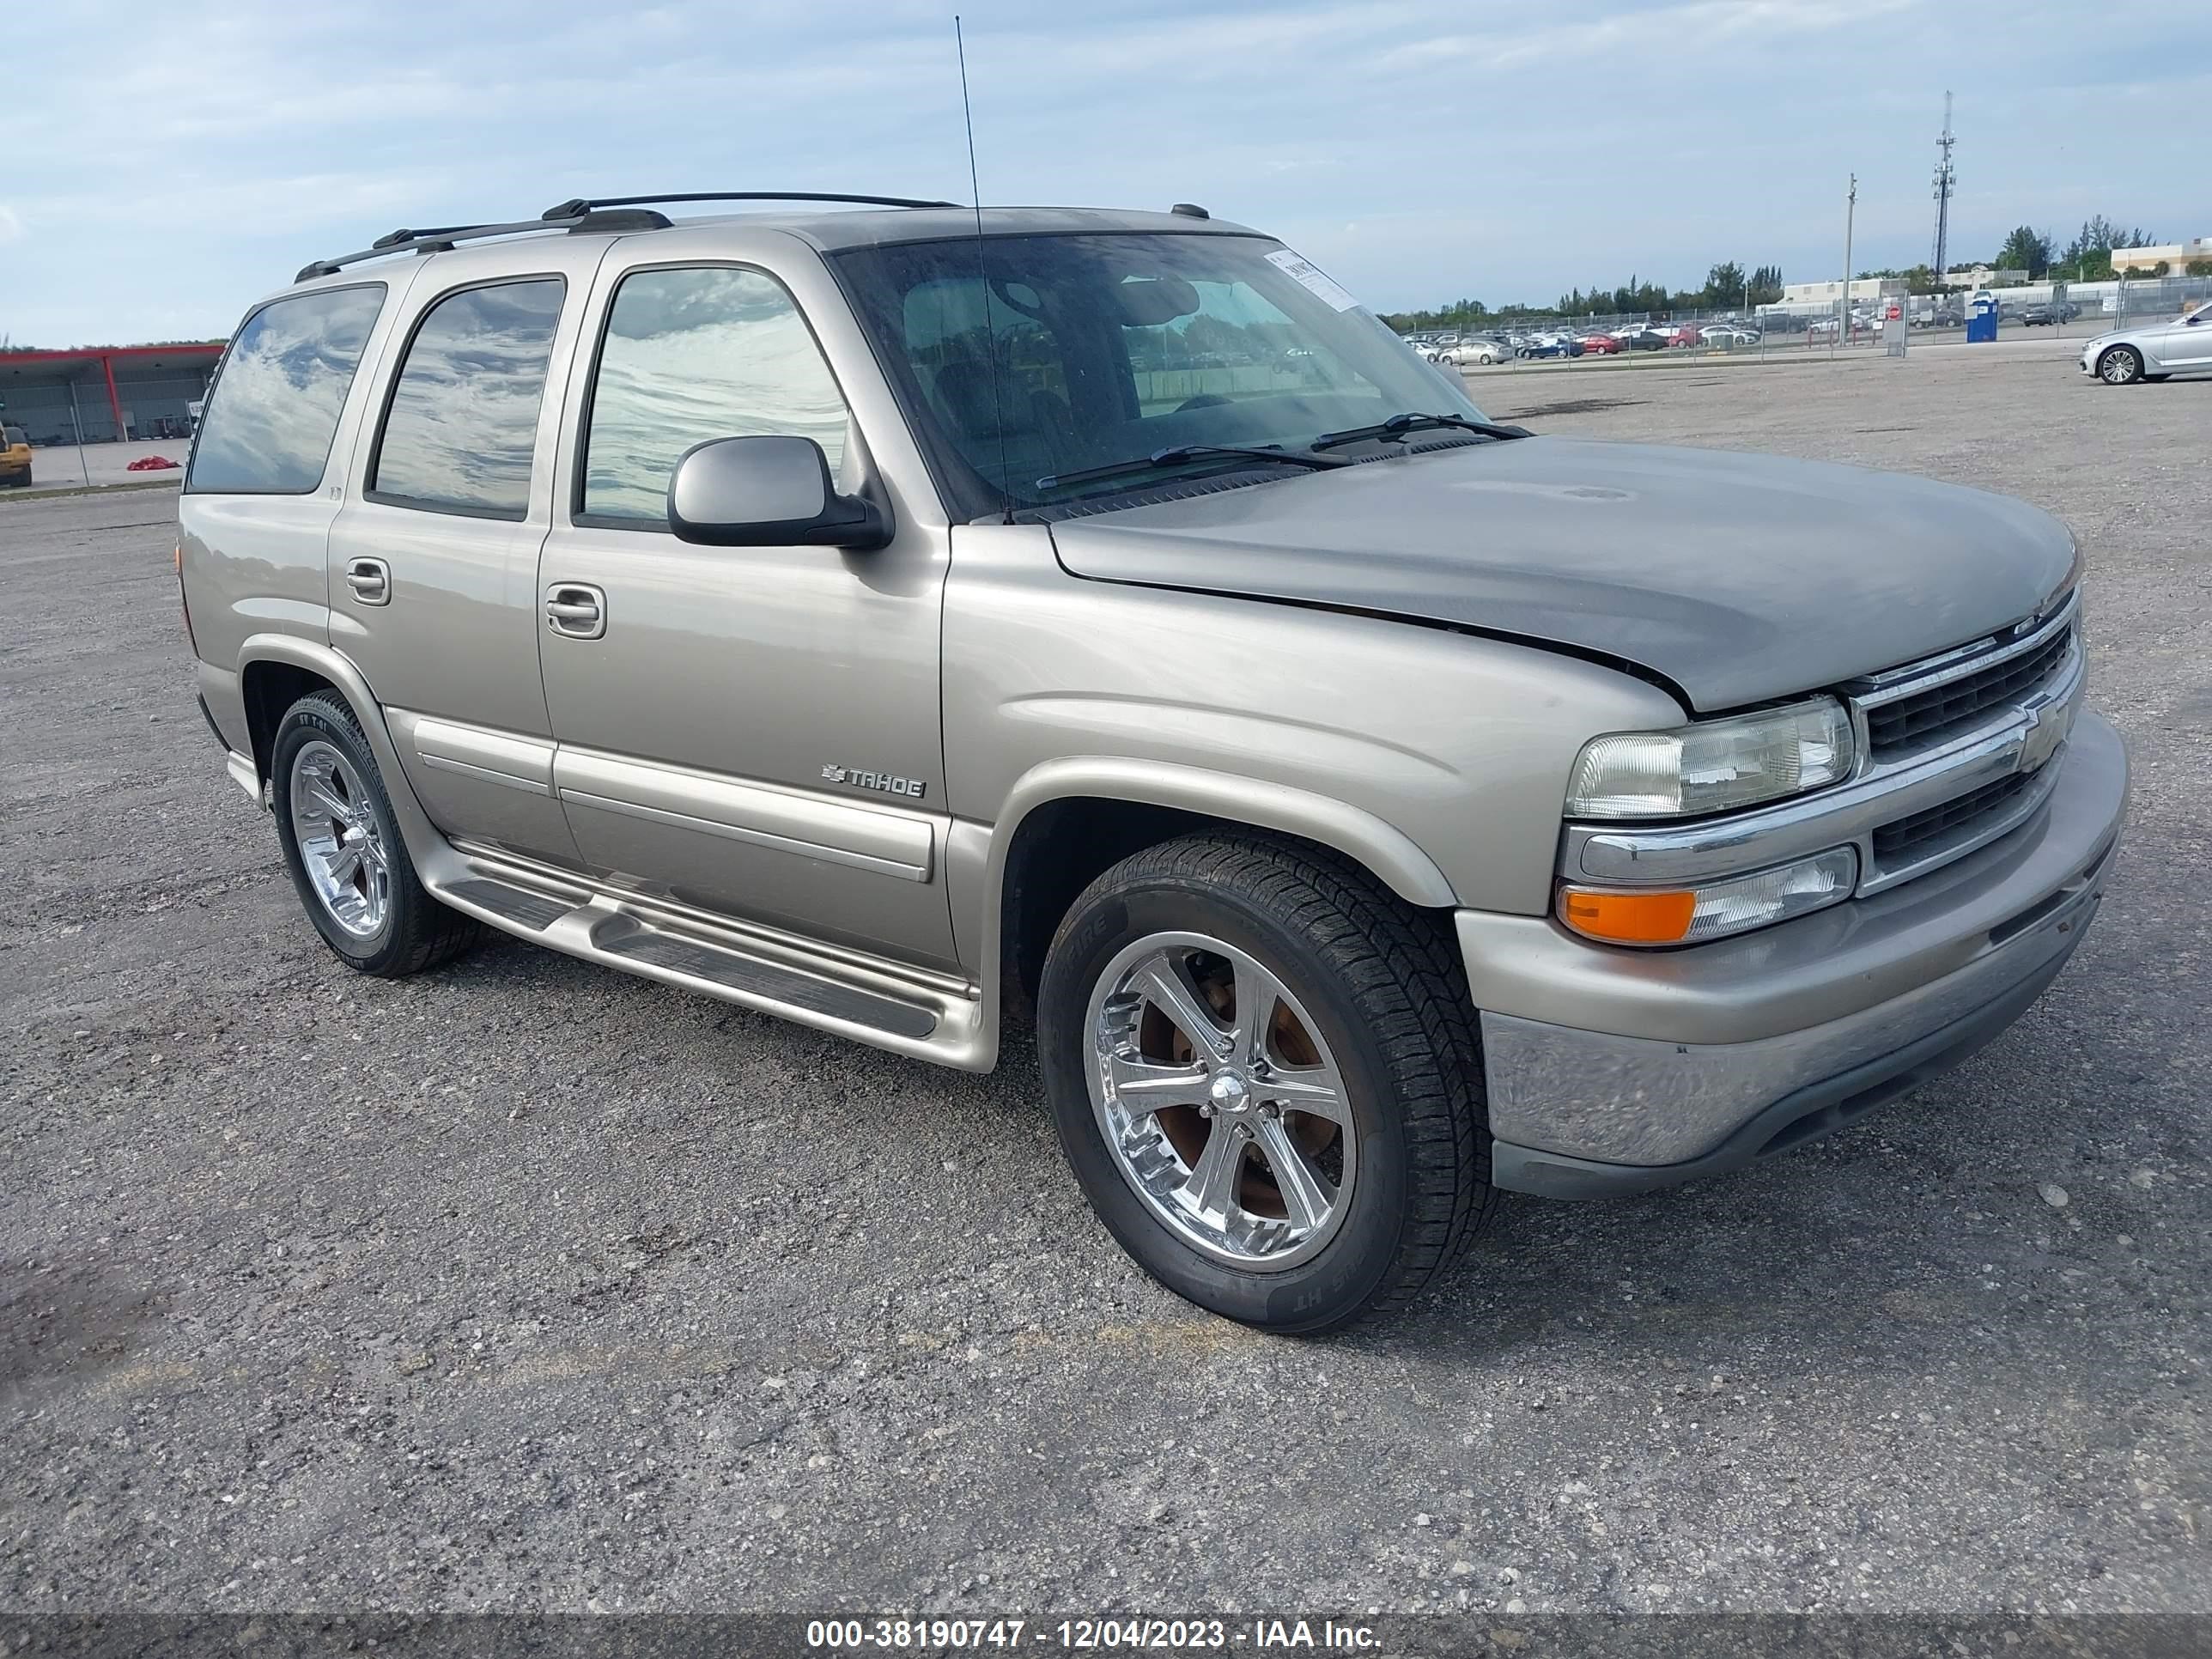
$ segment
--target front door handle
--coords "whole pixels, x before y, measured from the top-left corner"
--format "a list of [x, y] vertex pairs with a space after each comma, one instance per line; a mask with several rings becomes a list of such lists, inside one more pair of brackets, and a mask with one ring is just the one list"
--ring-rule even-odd
[[359, 557], [349, 561], [344, 579], [356, 599], [364, 605], [384, 605], [389, 603], [391, 596], [391, 580], [388, 564], [381, 558]]
[[592, 585], [565, 582], [550, 585], [545, 592], [545, 613], [550, 629], [565, 637], [583, 640], [598, 639], [605, 635], [606, 624], [606, 602], [603, 590]]

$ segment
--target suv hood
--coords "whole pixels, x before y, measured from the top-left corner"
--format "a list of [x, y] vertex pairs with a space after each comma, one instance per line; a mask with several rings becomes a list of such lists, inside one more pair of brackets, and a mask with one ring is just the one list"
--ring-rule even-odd
[[2076, 557], [2071, 535], [2051, 515], [2010, 498], [1900, 475], [1754, 454], [1542, 436], [1432, 452], [1055, 522], [1050, 528], [1063, 567], [1085, 578], [1381, 612], [1551, 643], [1638, 665], [1679, 688], [1696, 712], [1711, 712], [1828, 686], [1963, 643], [2036, 613], [2068, 580]]

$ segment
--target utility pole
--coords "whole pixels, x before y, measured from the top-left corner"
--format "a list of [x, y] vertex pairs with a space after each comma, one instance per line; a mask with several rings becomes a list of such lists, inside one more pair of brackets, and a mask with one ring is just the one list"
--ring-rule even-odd
[[1954, 192], [1955, 176], [1951, 154], [1955, 143], [1952, 130], [1953, 94], [1946, 91], [1944, 126], [1937, 142], [1939, 161], [1935, 173], [1934, 194], [1937, 207], [1933, 258], [1933, 272], [1936, 286], [1941, 289], [1948, 261], [1948, 209]]
[[1849, 327], [1850, 311], [1851, 260], [1856, 198], [1856, 173], [1850, 174], [1850, 183], [1847, 198], [1847, 218], [1843, 284], [1837, 333], [1832, 339], [1832, 357], [1839, 341]]

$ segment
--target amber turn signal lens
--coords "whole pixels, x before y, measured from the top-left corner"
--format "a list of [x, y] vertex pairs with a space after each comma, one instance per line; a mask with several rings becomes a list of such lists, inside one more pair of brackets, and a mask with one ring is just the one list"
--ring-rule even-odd
[[1677, 943], [1687, 935], [1696, 912], [1698, 895], [1689, 890], [1634, 891], [1600, 891], [1568, 888], [1560, 894], [1560, 916], [1566, 925], [1587, 937], [1616, 943], [1648, 945]]

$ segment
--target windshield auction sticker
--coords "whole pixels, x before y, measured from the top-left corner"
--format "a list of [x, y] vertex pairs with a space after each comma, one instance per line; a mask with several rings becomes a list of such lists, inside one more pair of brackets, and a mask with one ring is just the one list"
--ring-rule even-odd
[[1287, 249], [1280, 249], [1265, 255], [1267, 259], [1339, 312], [1356, 308], [1359, 303], [1357, 298], [1303, 257]]

